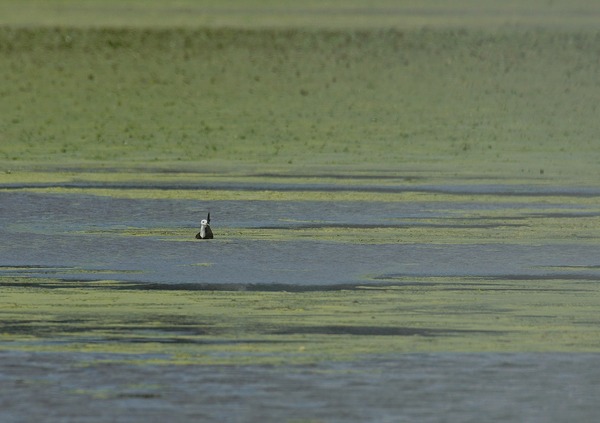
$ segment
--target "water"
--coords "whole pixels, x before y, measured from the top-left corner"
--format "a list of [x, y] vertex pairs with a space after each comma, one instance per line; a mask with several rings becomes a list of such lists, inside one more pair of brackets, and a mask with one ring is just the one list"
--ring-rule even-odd
[[[528, 279], [577, 278], [593, 282], [600, 279], [600, 245], [576, 242], [439, 244], [427, 242], [371, 244], [325, 241], [292, 235], [278, 241], [231, 235], [220, 238], [220, 229], [285, 230], [292, 234], [299, 228], [347, 228], [357, 234], [377, 228], [409, 228], [436, 224], [440, 229], [452, 228], [465, 212], [495, 212], [519, 226], [521, 217], [509, 214], [523, 207], [540, 218], [562, 213], [573, 218], [598, 216], [596, 208], [585, 204], [564, 204], [551, 200], [529, 204], [482, 201], [365, 202], [205, 201], [121, 199], [87, 195], [38, 193], [10, 190], [0, 192], [0, 277], [23, 276], [85, 282], [102, 279], [143, 284], [180, 285], [220, 288], [247, 286], [263, 289], [331, 289], [347, 286], [405, 282], [407, 278], [440, 277], [503, 279]], [[128, 358], [119, 354], [28, 352], [9, 345], [0, 355], [0, 410], [2, 422], [44, 421], [49, 422], [127, 422], [180, 421], [277, 422], [294, 421], [335, 422], [468, 422], [491, 421], [530, 422], [595, 421], [600, 410], [600, 354], [551, 354], [529, 353], [507, 354], [404, 354], [364, 357], [351, 362], [321, 362], [311, 365], [270, 366], [262, 365], [227, 366], [126, 364], [120, 361]], [[193, 239], [200, 221], [210, 209], [216, 239], [208, 242]], [[460, 225], [496, 229], [493, 223], [474, 218]], [[124, 236], [123, 231], [133, 229], [144, 236]], [[574, 190], [571, 194], [587, 197], [595, 193]], [[495, 185], [490, 194], [507, 195]]]
[[324, 363], [308, 366], [133, 366], [121, 364], [98, 363], [97, 359], [110, 359], [112, 355], [94, 356], [83, 354], [22, 353], [0, 353], [2, 368], [0, 375], [0, 405], [3, 423], [30, 421], [140, 422], [188, 421], [267, 422], [306, 421], [339, 423], [356, 422], [479, 422], [484, 421], [519, 422], [546, 422], [596, 421], [599, 409], [597, 399], [600, 394], [600, 354], [407, 354], [394, 357], [366, 357], [361, 361], [346, 363]]
[[[179, 200], [141, 200], [81, 195], [55, 195], [5, 191], [0, 193], [0, 235], [3, 240], [0, 250], [0, 276], [38, 276], [72, 280], [94, 280], [101, 279], [158, 284], [336, 286], [395, 281], [400, 276], [422, 277], [441, 276], [472, 277], [551, 277], [547, 268], [553, 266], [582, 266], [596, 263], [600, 253], [600, 245], [579, 244], [571, 242], [528, 245], [521, 243], [468, 244], [402, 243], [390, 242], [378, 244], [328, 242], [292, 235], [295, 228], [343, 227], [357, 238], [375, 228], [408, 228], [430, 225], [441, 230], [458, 226], [455, 219], [465, 212], [500, 210], [523, 207], [519, 204], [480, 202], [363, 202], [207, 201], [202, 203]], [[291, 234], [287, 239], [278, 241], [231, 236], [219, 238], [219, 228], [257, 228], [266, 233], [273, 229], [287, 229]], [[198, 241], [193, 239], [206, 210], [211, 210], [215, 241]], [[527, 205], [540, 218], [555, 214], [562, 204], [541, 202]], [[461, 228], [477, 227], [495, 229], [495, 225], [472, 219]], [[565, 214], [575, 217], [593, 215], [596, 211], [583, 208], [574, 212], [571, 207]], [[600, 278], [600, 269], [588, 269], [586, 274], [576, 276], [595, 279]], [[144, 236], [123, 236], [120, 232], [132, 227]], [[150, 236], [153, 229], [161, 229], [161, 234]], [[513, 217], [511, 225], [520, 226], [519, 220]], [[427, 220], [436, 218], [443, 222], [432, 224]]]

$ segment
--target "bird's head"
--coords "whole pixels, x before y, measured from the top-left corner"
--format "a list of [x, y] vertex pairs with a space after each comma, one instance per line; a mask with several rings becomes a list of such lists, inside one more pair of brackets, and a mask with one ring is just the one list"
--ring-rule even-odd
[[202, 219], [204, 220], [201, 220], [201, 226], [206, 226], [208, 225], [208, 221], [206, 219]]

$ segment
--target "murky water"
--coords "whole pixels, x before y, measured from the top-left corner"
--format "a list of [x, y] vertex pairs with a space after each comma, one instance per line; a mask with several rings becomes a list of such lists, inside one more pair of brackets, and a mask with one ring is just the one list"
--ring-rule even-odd
[[280, 367], [260, 366], [134, 366], [98, 363], [97, 359], [111, 359], [111, 355], [31, 353], [0, 353], [0, 404], [3, 422], [14, 423], [26, 421], [145, 422], [181, 421], [274, 422], [299, 421], [332, 422], [479, 422], [483, 421], [522, 422], [589, 422], [596, 421], [599, 409], [597, 399], [600, 394], [600, 354], [408, 354], [395, 357], [366, 357], [359, 362]]
[[[360, 233], [376, 228], [425, 226], [434, 218], [441, 229], [455, 225], [454, 219], [468, 211], [499, 211], [522, 207], [508, 202], [349, 202], [219, 201], [139, 200], [83, 195], [42, 194], [13, 190], [0, 192], [0, 276], [25, 276], [83, 281], [103, 279], [144, 283], [223, 287], [231, 286], [318, 288], [375, 283], [396, 283], [403, 278], [439, 276], [534, 279], [575, 277], [592, 281], [600, 280], [600, 245], [581, 244], [571, 241], [535, 244], [517, 243], [477, 243], [473, 244], [397, 243], [367, 244], [347, 242], [325, 242], [301, 236], [275, 241], [231, 236], [219, 238], [220, 227], [263, 230], [332, 227]], [[25, 352], [16, 350], [0, 352], [0, 406], [2, 422], [43, 421], [129, 422], [142, 421], [249, 421], [392, 422], [498, 421], [539, 422], [594, 421], [600, 411], [600, 354], [399, 354], [395, 356], [372, 356], [350, 363], [323, 362], [313, 366], [166, 366], [109, 364], [118, 354]], [[540, 216], [564, 212], [571, 215], [596, 216], [597, 209], [550, 200], [525, 206]], [[209, 242], [196, 241], [197, 224], [207, 210], [211, 211], [216, 239]], [[122, 231], [134, 228], [140, 233], [160, 229], [161, 233], [147, 236], [124, 236]], [[489, 193], [501, 195], [501, 189], [494, 185]], [[597, 195], [574, 190], [571, 195]], [[475, 218], [466, 225], [483, 225]], [[180, 234], [189, 231], [189, 239]]]
[[[201, 205], [194, 201], [117, 199], [97, 196], [39, 194], [7, 191], [0, 193], [0, 235], [3, 241], [0, 247], [0, 275], [40, 276], [76, 280], [108, 279], [161, 284], [208, 284], [320, 286], [382, 282], [402, 276], [547, 277], [550, 266], [589, 266], [585, 274], [578, 273], [579, 277], [600, 279], [600, 269], [590, 269], [600, 255], [600, 245], [579, 244], [571, 242], [530, 245], [508, 243], [439, 245], [434, 243], [396, 243], [374, 244], [328, 242], [293, 236], [278, 242], [232, 236], [219, 240], [219, 228], [258, 228], [267, 233], [271, 229], [318, 228], [341, 227], [358, 238], [374, 228], [398, 227], [405, 228], [433, 225], [426, 219], [437, 218], [443, 223], [432, 224], [441, 230], [457, 226], [454, 219], [465, 212], [499, 210], [520, 206], [503, 203], [419, 202], [351, 202], [206, 201]], [[211, 211], [215, 240], [204, 242], [193, 239], [206, 209]], [[541, 218], [561, 208], [559, 203], [527, 204]], [[142, 235], [154, 229], [162, 229], [161, 235], [152, 236], [124, 236], [119, 232], [133, 227]], [[462, 228], [477, 227], [495, 229], [495, 225], [474, 220], [461, 224]], [[188, 229], [189, 239], [169, 235]], [[596, 213], [583, 208], [572, 216]], [[516, 218], [510, 225], [520, 225]]]

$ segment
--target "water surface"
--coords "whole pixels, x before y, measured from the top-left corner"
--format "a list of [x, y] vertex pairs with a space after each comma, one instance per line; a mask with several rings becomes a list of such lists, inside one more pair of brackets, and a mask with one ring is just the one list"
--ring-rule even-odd
[[253, 422], [260, 421], [286, 422], [303, 421], [339, 423], [373, 421], [382, 422], [418, 421], [423, 422], [477, 422], [483, 420], [513, 422], [540, 422], [594, 421], [599, 410], [597, 400], [600, 390], [600, 356], [595, 354], [408, 354], [395, 357], [364, 357], [362, 361], [301, 366], [272, 367], [268, 366], [135, 366], [107, 363], [97, 363], [99, 359], [111, 360], [111, 355], [96, 357], [86, 354], [0, 353], [3, 365], [0, 375], [0, 401], [3, 423], [21, 422], [25, 420], [103, 422], [111, 419], [120, 422], [203, 421]]
[[[407, 202], [403, 197], [373, 201], [359, 201], [217, 200], [122, 198], [78, 192], [29, 191], [23, 187], [0, 191], [0, 281], [23, 280], [25, 289], [37, 282], [61, 280], [79, 290], [96, 281], [134, 282], [137, 289], [219, 290], [288, 291], [354, 289], [358, 287], [409, 286], [428, 296], [428, 287], [453, 281], [452, 289], [475, 290], [485, 287], [489, 295], [507, 289], [542, 292], [547, 281], [550, 290], [567, 290], [576, 283], [582, 295], [594, 295], [600, 275], [600, 250], [594, 226], [600, 212], [593, 199], [598, 194], [590, 189], [547, 188], [539, 192], [530, 187], [509, 189], [496, 186], [454, 187], [426, 188], [433, 195]], [[166, 352], [121, 353], [109, 350], [116, 340], [87, 332], [56, 335], [24, 331], [35, 323], [24, 318], [4, 330], [8, 334], [23, 326], [23, 336], [35, 334], [36, 339], [16, 338], [0, 342], [0, 406], [5, 423], [28, 420], [61, 421], [248, 421], [379, 422], [510, 421], [545, 422], [592, 421], [600, 411], [596, 400], [600, 383], [600, 356], [595, 353], [411, 353], [359, 354], [350, 359], [315, 358], [312, 364], [269, 365], [261, 364], [217, 365], [209, 363], [169, 364], [175, 357]], [[300, 326], [279, 332], [272, 330], [265, 336], [295, 337], [330, 336], [368, 337], [376, 345], [388, 336], [404, 338], [466, 335], [458, 326], [431, 333], [417, 327], [404, 329], [366, 324], [361, 316], [356, 326]], [[204, 347], [220, 342], [220, 352], [231, 364], [238, 353], [245, 363], [270, 360], [269, 349], [241, 334], [241, 338], [205, 341], [195, 343], [200, 358]], [[175, 332], [164, 339], [138, 321], [129, 342], [149, 345], [180, 341], [191, 334]], [[194, 240], [200, 221], [210, 209], [215, 240]], [[513, 304], [483, 311], [503, 317]], [[243, 353], [228, 351], [228, 345], [242, 345]], [[18, 312], [18, 304], [4, 311], [8, 317]], [[263, 185], [254, 189], [295, 189]], [[399, 317], [409, 304], [398, 304]], [[239, 190], [240, 186], [223, 186], [218, 189]], [[115, 190], [140, 189], [123, 185]], [[347, 347], [340, 338], [340, 353]], [[452, 318], [467, 312], [459, 309]], [[96, 350], [106, 344], [106, 353]], [[510, 289], [501, 282], [512, 281]]]
[[[600, 269], [594, 268], [600, 255], [600, 245], [579, 242], [575, 239], [553, 240], [546, 243], [519, 241], [494, 241], [493, 234], [510, 229], [527, 233], [532, 222], [561, 217], [564, 222], [597, 218], [599, 212], [596, 206], [564, 204], [552, 199], [533, 203], [475, 201], [373, 201], [204, 201], [153, 199], [127, 199], [93, 195], [40, 193], [5, 191], [0, 193], [1, 251], [0, 271], [3, 276], [47, 276], [75, 280], [93, 280], [104, 279], [166, 284], [304, 285], [313, 286], [366, 284], [396, 279], [400, 276], [413, 277], [451, 276], [456, 277], [564, 277], [567, 267], [578, 277], [597, 279], [600, 275]], [[200, 221], [210, 209], [216, 240], [200, 241], [194, 239]], [[480, 236], [471, 243], [449, 242], [442, 235], [447, 230], [464, 231], [475, 230]], [[376, 243], [365, 243], [360, 240], [377, 230], [391, 230], [390, 235]], [[415, 228], [431, 231], [434, 242], [422, 242], [407, 232]], [[328, 230], [336, 230], [328, 239], [310, 237]], [[345, 242], [337, 242], [336, 234], [343, 236]]]

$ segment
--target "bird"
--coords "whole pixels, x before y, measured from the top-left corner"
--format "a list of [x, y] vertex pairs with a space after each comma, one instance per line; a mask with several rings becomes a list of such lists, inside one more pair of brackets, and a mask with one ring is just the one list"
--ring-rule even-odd
[[201, 220], [201, 225], [200, 232], [197, 233], [195, 237], [197, 239], [212, 239], [214, 238], [213, 233], [210, 227], [210, 213], [209, 211], [207, 218], [208, 219], [205, 219]]

